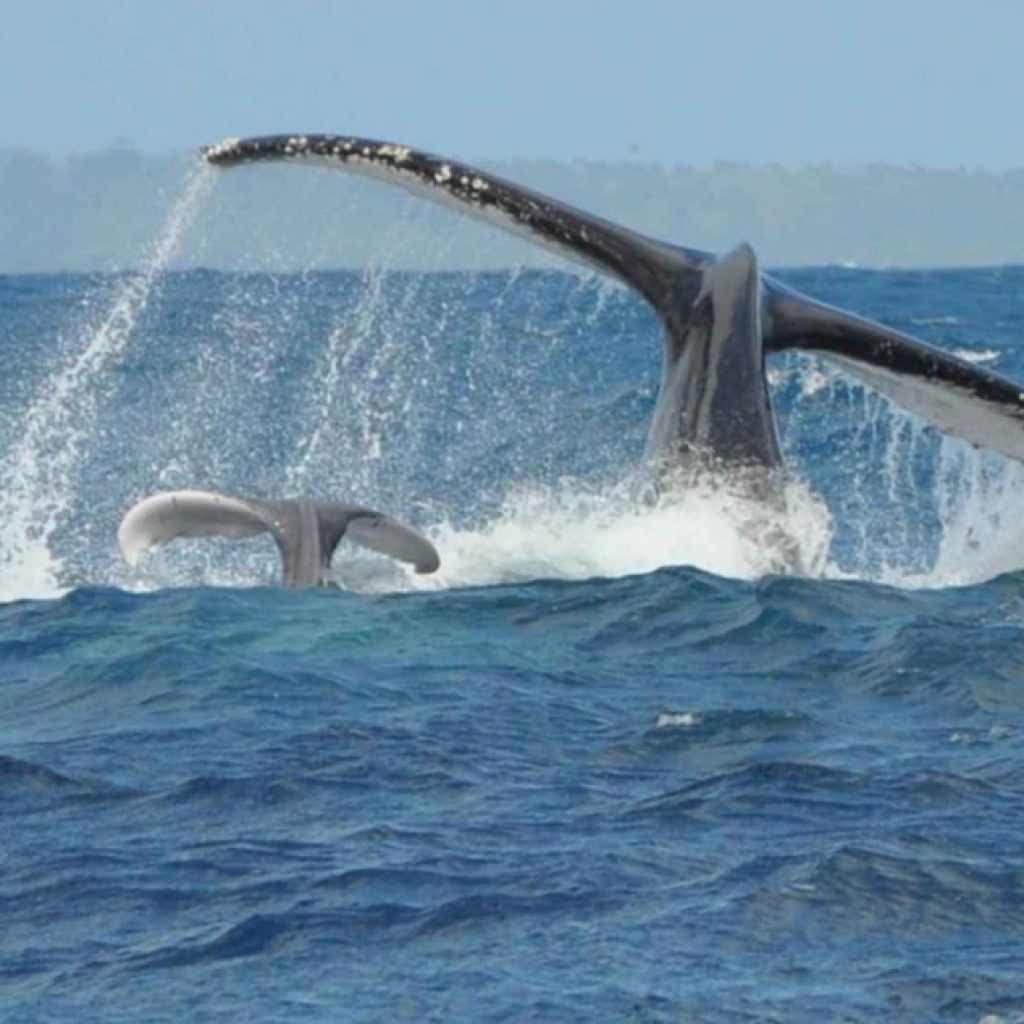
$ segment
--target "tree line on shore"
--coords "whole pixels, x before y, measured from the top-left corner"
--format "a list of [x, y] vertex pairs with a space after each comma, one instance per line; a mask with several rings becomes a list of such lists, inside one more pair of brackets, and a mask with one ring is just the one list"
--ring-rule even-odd
[[[206, 173], [220, 177], [182, 241], [174, 265], [226, 269], [281, 270], [379, 265], [421, 269], [474, 269], [551, 263], [541, 250], [380, 185], [329, 172], [263, 167], [224, 172], [202, 168], [195, 155], [146, 155], [127, 146], [56, 160], [23, 150], [0, 151], [0, 273], [127, 270], [144, 261], [191, 173]], [[936, 169], [879, 164], [851, 167], [822, 164], [797, 167], [727, 163], [698, 167], [619, 162], [480, 161], [481, 166], [651, 235], [719, 252], [743, 240], [752, 242], [766, 265], [957, 266], [1024, 263], [1024, 169], [998, 173], [975, 169]]]

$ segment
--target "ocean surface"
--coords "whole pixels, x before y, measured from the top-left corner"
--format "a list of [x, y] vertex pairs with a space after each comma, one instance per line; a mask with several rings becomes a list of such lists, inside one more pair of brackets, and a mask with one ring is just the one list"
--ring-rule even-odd
[[[0, 277], [0, 1010], [3, 1022], [358, 1021], [1024, 1021], [1024, 472], [936, 433], [815, 360], [790, 356], [771, 363], [773, 397], [792, 475], [791, 517], [810, 575], [775, 577], [737, 498], [698, 491], [653, 508], [636, 482], [661, 362], [658, 323], [637, 297], [596, 278], [554, 270], [481, 273], [165, 271], [182, 231], [202, 221], [202, 189], [185, 194], [145, 266], [133, 274]], [[272, 542], [184, 541], [154, 550], [135, 571], [120, 563], [113, 537], [123, 512], [146, 493], [186, 486], [272, 497], [299, 494], [372, 504], [423, 529], [440, 550], [442, 571], [428, 578], [353, 549], [338, 551], [334, 591], [284, 591]], [[790, 284], [1024, 380], [1024, 268], [914, 272], [824, 268], [780, 273]]]

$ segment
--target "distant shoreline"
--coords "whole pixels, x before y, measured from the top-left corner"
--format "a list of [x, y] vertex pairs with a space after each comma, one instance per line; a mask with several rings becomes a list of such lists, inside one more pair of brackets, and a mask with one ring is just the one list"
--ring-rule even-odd
[[[469, 268], [441, 268], [342, 266], [329, 266], [265, 269], [214, 267], [199, 265], [176, 265], [167, 268], [162, 273], [186, 275], [190, 274], [275, 276], [290, 277], [304, 274], [325, 275], [356, 275], [378, 270], [391, 274], [433, 274], [440, 275], [542, 273], [569, 274], [599, 277], [613, 287], [625, 289], [624, 285], [582, 267], [560, 266], [527, 266], [517, 265]], [[946, 274], [997, 272], [1014, 272], [1024, 270], [1024, 260], [1015, 263], [915, 266], [898, 266], [888, 265], [866, 266], [829, 263], [817, 264], [766, 265], [765, 269], [774, 274], [784, 275], [823, 271], [842, 271], [854, 274], [897, 274], [939, 276]], [[0, 270], [0, 279], [75, 277], [115, 278], [144, 272], [144, 265], [122, 267], [33, 270]]]
[[[854, 266], [860, 269], [920, 269], [1024, 265], [1024, 169], [998, 172], [877, 165], [846, 167], [825, 164], [794, 167], [724, 163], [700, 168], [629, 162], [481, 161], [482, 166], [657, 237], [722, 252], [743, 239], [754, 244], [765, 267]], [[539, 249], [380, 185], [323, 171], [270, 167], [226, 173], [216, 183], [170, 264], [176, 267], [281, 271], [360, 268], [375, 264], [397, 269], [475, 270], [560, 265]], [[0, 273], [106, 272], [142, 265], [187, 177], [197, 172], [195, 155], [151, 156], [123, 147], [56, 160], [21, 150], [0, 150]]]

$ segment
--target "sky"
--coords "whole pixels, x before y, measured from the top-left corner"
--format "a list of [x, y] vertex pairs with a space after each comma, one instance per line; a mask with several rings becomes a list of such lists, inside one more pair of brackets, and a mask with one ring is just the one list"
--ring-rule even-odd
[[548, 158], [708, 165], [718, 160], [795, 165], [827, 161], [845, 165], [875, 162], [1000, 170], [1024, 166], [1024, 0], [514, 0], [1, 0], [0, 16], [0, 149], [26, 148], [58, 158], [124, 143], [157, 154], [189, 150], [225, 136], [287, 132], [364, 134], [465, 158]]

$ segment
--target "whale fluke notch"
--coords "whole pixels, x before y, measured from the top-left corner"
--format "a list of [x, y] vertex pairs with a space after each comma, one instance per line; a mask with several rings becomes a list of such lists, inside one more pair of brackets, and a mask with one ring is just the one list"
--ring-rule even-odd
[[364, 506], [315, 502], [307, 498], [272, 501], [198, 490], [182, 490], [149, 495], [127, 511], [117, 531], [117, 543], [123, 559], [133, 567], [147, 548], [178, 538], [211, 537], [244, 538], [270, 533], [282, 557], [283, 581], [286, 586], [313, 586], [323, 584], [335, 549], [344, 537], [373, 551], [414, 566], [416, 573], [433, 573], [441, 563], [436, 549], [424, 536], [394, 518]]
[[[647, 456], [664, 465], [686, 465], [700, 439], [688, 436], [686, 423], [675, 430], [664, 429], [672, 411], [684, 411], [690, 423], [714, 424], [717, 436], [728, 439], [724, 452], [713, 450], [702, 453], [726, 466], [729, 450], [774, 452], [778, 447], [772, 436], [744, 440], [736, 436], [751, 425], [746, 421], [728, 422], [733, 409], [765, 402], [767, 391], [758, 384], [751, 392], [749, 373], [734, 381], [730, 363], [736, 345], [714, 345], [716, 331], [723, 340], [729, 332], [728, 319], [737, 308], [747, 311], [749, 292], [738, 295], [714, 281], [719, 258], [707, 252], [659, 241], [467, 164], [394, 143], [351, 136], [308, 134], [229, 139], [201, 150], [204, 160], [221, 167], [268, 161], [325, 166], [381, 180], [492, 223], [620, 280], [639, 292], [655, 309], [667, 330], [662, 385], [654, 420], [660, 433], [651, 435]], [[759, 271], [754, 285], [760, 308], [759, 316], [745, 315], [748, 337], [759, 358], [790, 349], [807, 351], [825, 358], [947, 433], [1024, 462], [1024, 387], [903, 332], [823, 304]], [[770, 408], [750, 418], [775, 432]], [[705, 349], [694, 355], [694, 339], [701, 339]], [[774, 470], [778, 463], [753, 465]], [[689, 340], [691, 356], [683, 358]]]

